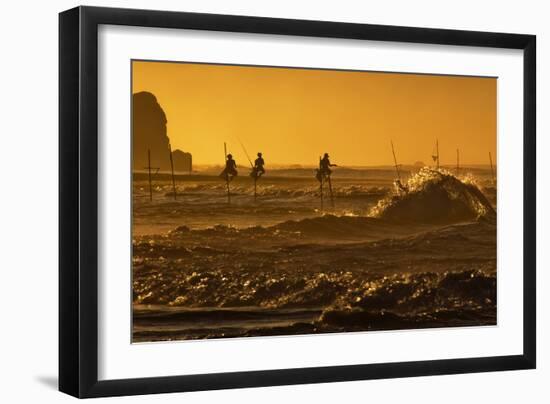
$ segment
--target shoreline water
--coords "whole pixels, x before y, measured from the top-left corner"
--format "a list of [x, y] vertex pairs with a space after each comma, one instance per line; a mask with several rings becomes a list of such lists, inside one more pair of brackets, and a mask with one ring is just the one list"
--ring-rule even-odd
[[[134, 234], [133, 239], [134, 341], [207, 338], [435, 327], [496, 324], [496, 222], [492, 219], [496, 205], [496, 189], [492, 197], [488, 171], [475, 178], [482, 191], [467, 178], [460, 182], [448, 173], [440, 178], [421, 178], [422, 188], [406, 197], [394, 193], [392, 173], [379, 172], [380, 177], [363, 180], [355, 174], [335, 176], [336, 209], [320, 212], [318, 191], [313, 178], [291, 177], [262, 178], [260, 202], [255, 204], [251, 196], [250, 177], [237, 177], [231, 206], [226, 203], [223, 184], [209, 179], [185, 183], [174, 202], [170, 182], [157, 180], [153, 202], [148, 201], [147, 187], [142, 179], [134, 179]], [[372, 217], [373, 209], [382, 202], [392, 205], [391, 216]], [[433, 222], [432, 202], [444, 207]]]

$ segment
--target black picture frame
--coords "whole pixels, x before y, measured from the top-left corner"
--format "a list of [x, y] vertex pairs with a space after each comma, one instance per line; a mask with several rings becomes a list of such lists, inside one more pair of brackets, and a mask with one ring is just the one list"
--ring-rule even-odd
[[[536, 37], [532, 35], [480, 32], [254, 17], [142, 10], [87, 7], [78, 7], [59, 14], [59, 285], [59, 387], [61, 391], [80, 398], [299, 384], [510, 370], [535, 368], [536, 364], [536, 141]], [[524, 70], [523, 115], [524, 168], [523, 211], [524, 226], [523, 243], [523, 355], [473, 358], [289, 369], [99, 381], [98, 376], [98, 79], [98, 28], [99, 24], [169, 28], [349, 39], [518, 49], [523, 50]]]

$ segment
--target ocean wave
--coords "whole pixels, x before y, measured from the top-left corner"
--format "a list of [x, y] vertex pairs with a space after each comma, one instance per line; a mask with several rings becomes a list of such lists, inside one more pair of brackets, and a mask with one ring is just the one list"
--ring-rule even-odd
[[[155, 297], [151, 292], [133, 295], [136, 307], [143, 307], [134, 314], [135, 323], [144, 329], [134, 334], [136, 338], [155, 339], [216, 338], [234, 336], [272, 335], [344, 331], [359, 331], [496, 324], [496, 273], [476, 270], [438, 272], [428, 272], [387, 276], [377, 276], [339, 271], [316, 273], [305, 273], [300, 276], [288, 274], [246, 274], [242, 277], [233, 274], [193, 273], [181, 277], [179, 287], [167, 286], [165, 278], [163, 287]], [[164, 304], [163, 310], [148, 309], [148, 304]], [[173, 335], [166, 334], [165, 330], [171, 327], [179, 328]], [[164, 331], [155, 336], [151, 334], [161, 324]], [[139, 293], [139, 287], [134, 283], [134, 293]]]
[[[442, 308], [475, 308], [479, 306], [496, 304], [496, 274], [490, 270], [472, 270], [395, 274], [388, 276], [366, 272], [327, 270], [323, 272], [297, 271], [279, 271], [267, 270], [259, 255], [252, 264], [258, 267], [254, 270], [245, 264], [234, 263], [237, 270], [229, 274], [222, 270], [198, 268], [192, 272], [168, 270], [160, 271], [148, 267], [147, 262], [138, 263], [134, 281], [134, 302], [140, 304], [167, 304], [173, 306], [200, 307], [233, 307], [254, 306], [268, 308], [312, 307], [325, 307], [328, 311], [343, 310], [389, 310], [406, 313], [421, 313], [435, 307]], [[206, 251], [202, 254], [211, 255], [213, 251]], [[198, 255], [199, 251], [195, 250], [191, 253]]]
[[[315, 198], [319, 197], [319, 187], [315, 185], [296, 187], [274, 184], [264, 185], [260, 184], [256, 189], [256, 193], [258, 197], [269, 198], [295, 198], [310, 197]], [[360, 185], [345, 185], [339, 186], [335, 185], [333, 188], [333, 196], [336, 198], [378, 198], [386, 195], [391, 189], [383, 187]], [[227, 189], [225, 183], [203, 183], [201, 184], [193, 184], [177, 187], [176, 194], [183, 196], [195, 196], [217, 194], [225, 197]], [[254, 188], [252, 185], [232, 184], [230, 190], [230, 195], [235, 196], [250, 196], [254, 194]], [[163, 192], [166, 197], [172, 197], [174, 194], [171, 185], [165, 185], [163, 186], [158, 186], [154, 189], [159, 192]], [[145, 192], [144, 188], [139, 190]]]
[[203, 229], [192, 229], [184, 225], [174, 229], [169, 234], [175, 237], [210, 237], [228, 239], [253, 239], [257, 240], [273, 238], [302, 239], [323, 239], [332, 238], [336, 240], [343, 241], [352, 239], [357, 240], [371, 240], [390, 237], [407, 235], [433, 228], [433, 226], [420, 224], [402, 226], [402, 225], [372, 217], [358, 216], [354, 214], [345, 214], [341, 216], [325, 214], [321, 216], [296, 220], [289, 220], [270, 226], [255, 226], [240, 228], [228, 225], [218, 225]]
[[[455, 224], [482, 220], [495, 223], [496, 219], [496, 212], [487, 198], [472, 180], [465, 178], [459, 179], [444, 170], [423, 169], [407, 182], [408, 192], [395, 192], [379, 200], [378, 204], [369, 209], [367, 203], [362, 211], [359, 207], [352, 212], [344, 210], [296, 220], [286, 220], [270, 226], [258, 226], [239, 228], [228, 225], [218, 225], [205, 229], [193, 230], [184, 225], [173, 230], [172, 234], [202, 234], [232, 236], [277, 236], [283, 233], [311, 237], [336, 237], [336, 239], [354, 237], [364, 237], [372, 239], [385, 234], [389, 237], [410, 234], [415, 231], [428, 230], [430, 226]], [[218, 206], [214, 204], [212, 214], [226, 212], [234, 214], [240, 212], [244, 214], [269, 213], [290, 214], [289, 208], [273, 206], [261, 205], [253, 209], [236, 206]], [[295, 206], [293, 211], [312, 215], [316, 213], [301, 206]], [[361, 191], [351, 186], [345, 190], [354, 195]]]
[[455, 223], [480, 219], [492, 220], [496, 219], [496, 213], [490, 202], [473, 181], [462, 180], [443, 169], [436, 170], [428, 168], [424, 168], [411, 177], [403, 187], [397, 187], [394, 193], [380, 200], [376, 206], [372, 208], [370, 215], [382, 219], [406, 223], [411, 222], [433, 223], [444, 224]]
[[[496, 227], [494, 223], [482, 221], [449, 225], [396, 238], [392, 236], [397, 229], [415, 227], [392, 224], [375, 218], [341, 218], [328, 215], [306, 221], [287, 222], [282, 226], [241, 229], [219, 226], [200, 231], [182, 228], [181, 233], [162, 236], [135, 238], [133, 245], [133, 301], [135, 305], [158, 305], [183, 311], [160, 318], [146, 314], [141, 324], [146, 327], [133, 333], [137, 339], [164, 339], [213, 338], [236, 336], [393, 329], [494, 324], [496, 320]], [[334, 232], [333, 222], [340, 226], [340, 241], [349, 236], [350, 228], [365, 229], [369, 234], [378, 233], [376, 241], [356, 241], [327, 244], [322, 240], [302, 238], [304, 234], [317, 234], [323, 226]], [[173, 333], [156, 330], [154, 320], [181, 327]], [[250, 307], [266, 315], [266, 323], [258, 324], [261, 315], [255, 312], [250, 315]], [[301, 318], [289, 318], [289, 311], [300, 314]]]
[[432, 311], [434, 307], [439, 309], [476, 308], [482, 306], [496, 304], [496, 274], [488, 274], [479, 270], [468, 270], [437, 273], [430, 272], [409, 274], [399, 274], [374, 280], [350, 291], [335, 302], [326, 311], [359, 309], [364, 310], [388, 310], [399, 313], [420, 313]]
[[361, 329], [373, 330], [434, 327], [496, 324], [496, 273], [486, 273], [476, 270], [427, 273], [398, 275], [373, 282], [363, 288], [352, 291], [351, 296], [341, 296], [332, 306], [325, 309], [317, 322], [321, 328], [331, 329], [335, 327], [348, 330]]

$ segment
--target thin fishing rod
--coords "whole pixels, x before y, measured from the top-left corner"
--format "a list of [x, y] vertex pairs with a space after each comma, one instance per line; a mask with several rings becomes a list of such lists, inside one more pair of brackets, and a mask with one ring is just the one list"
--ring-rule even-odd
[[394, 141], [390, 140], [392, 151], [394, 162], [394, 164], [396, 171], [397, 176], [399, 181], [401, 181], [400, 175], [399, 166], [397, 162], [396, 156], [394, 148], [393, 142]]
[[244, 145], [238, 136], [237, 139], [243, 150], [252, 168], [254, 168], [254, 166], [250, 157]]

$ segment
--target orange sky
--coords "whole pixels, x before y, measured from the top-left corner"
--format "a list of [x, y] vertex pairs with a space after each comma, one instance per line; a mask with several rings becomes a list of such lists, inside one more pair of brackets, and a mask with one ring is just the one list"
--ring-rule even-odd
[[488, 164], [488, 152], [496, 157], [496, 105], [497, 79], [483, 78], [276, 68], [133, 61], [133, 92], [148, 91], [154, 94], [167, 116], [167, 127], [172, 146], [193, 153], [194, 164], [223, 164], [223, 144], [224, 140], [240, 165], [247, 165], [247, 160], [237, 139], [242, 141], [252, 158], [258, 150], [263, 152], [266, 163], [316, 165], [321, 154], [328, 151], [334, 164], [362, 166], [393, 164], [390, 139], [394, 142], [399, 163], [410, 164], [420, 160], [429, 165], [435, 139], [439, 139], [441, 164], [456, 164], [456, 149], [460, 148], [461, 164]]

